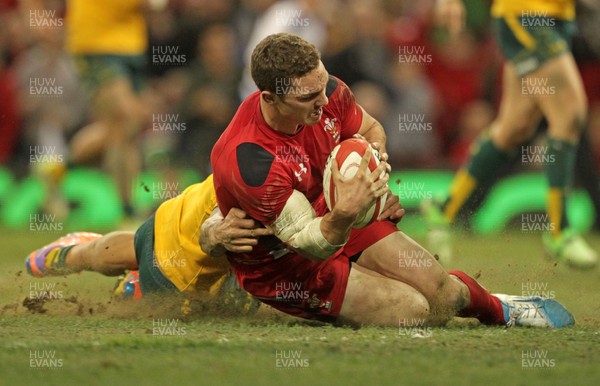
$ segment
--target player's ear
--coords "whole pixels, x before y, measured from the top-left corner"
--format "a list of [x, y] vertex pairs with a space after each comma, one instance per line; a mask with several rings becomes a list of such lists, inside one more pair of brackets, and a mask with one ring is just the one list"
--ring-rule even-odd
[[266, 103], [270, 104], [274, 104], [276, 100], [276, 95], [273, 93], [269, 91], [262, 91], [261, 93], [261, 97]]

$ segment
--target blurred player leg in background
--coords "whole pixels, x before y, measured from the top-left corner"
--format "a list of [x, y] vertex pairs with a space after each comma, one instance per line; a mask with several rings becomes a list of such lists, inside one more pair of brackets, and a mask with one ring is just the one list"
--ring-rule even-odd
[[[106, 81], [98, 87], [93, 99], [93, 108], [96, 119], [93, 123], [82, 128], [74, 137], [71, 143], [71, 153], [70, 162], [77, 164], [84, 164], [100, 157], [102, 165], [116, 183], [126, 216], [130, 217], [134, 215], [131, 199], [132, 181], [141, 169], [139, 149], [136, 145], [136, 139], [143, 126], [143, 107], [130, 82], [124, 74], [120, 74], [115, 71], [113, 79]], [[87, 60], [82, 57], [78, 60]]]
[[148, 1], [144, 0], [123, 2], [114, 0], [100, 4], [83, 0], [68, 0], [66, 21], [67, 27], [66, 49], [73, 57], [83, 86], [89, 97], [90, 123], [78, 131], [71, 141], [69, 164], [80, 164], [92, 161], [98, 161], [114, 180], [121, 198], [126, 219], [133, 217], [134, 212], [131, 200], [132, 192], [132, 181], [141, 170], [140, 150], [136, 143], [138, 135], [143, 128], [149, 114], [144, 107], [141, 94], [144, 82], [145, 60], [144, 54], [147, 48], [146, 23], [144, 16], [144, 10], [165, 8], [167, 1]]
[[[572, 183], [578, 142], [582, 132], [587, 112], [587, 102], [581, 79], [569, 48], [570, 39], [574, 30], [574, 10], [568, 4], [554, 10], [552, 15], [545, 9], [514, 9], [503, 1], [496, 1], [492, 9], [495, 26], [495, 34], [504, 55], [509, 61], [505, 63], [503, 78], [503, 94], [498, 117], [491, 125], [490, 129], [473, 148], [467, 166], [458, 172], [451, 186], [448, 199], [440, 209], [430, 203], [424, 205], [424, 211], [431, 227], [436, 229], [438, 238], [432, 242], [445, 243], [443, 250], [448, 250], [447, 225], [453, 222], [461, 208], [471, 196], [479, 184], [495, 178], [499, 168], [510, 161], [512, 153], [533, 134], [541, 112], [549, 122], [546, 149], [547, 156], [554, 161], [546, 164], [545, 171], [549, 184], [547, 209], [550, 234], [543, 237], [547, 253], [554, 259], [582, 269], [592, 268], [597, 262], [597, 255], [580, 236], [569, 229], [566, 214], [566, 194]], [[530, 16], [535, 11], [542, 11], [544, 16]]]
[[135, 144], [136, 137], [143, 127], [145, 113], [139, 93], [142, 89], [145, 64], [144, 54], [147, 48], [146, 25], [141, 2], [126, 3], [114, 2], [102, 5], [80, 0], [69, 0], [67, 4], [67, 23], [68, 30], [67, 49], [74, 57], [79, 74], [90, 99], [91, 123], [80, 130], [72, 140], [70, 161], [74, 163], [82, 163], [89, 160], [100, 152], [101, 164], [114, 180], [121, 198], [125, 215], [129, 217], [133, 216], [133, 209], [131, 203], [131, 182], [140, 170], [139, 150]]
[[[42, 179], [46, 188], [46, 198], [42, 210], [63, 220], [68, 216], [69, 208], [60, 191], [60, 185], [66, 169], [68, 139], [72, 134], [84, 121], [86, 106], [72, 59], [64, 50], [65, 36], [65, 28], [63, 28], [64, 4], [42, 0], [24, 0], [20, 3], [22, 16], [29, 24], [31, 37], [36, 43], [27, 48], [16, 60], [14, 67], [20, 83], [22, 92], [16, 100], [24, 114], [23, 129], [24, 139], [30, 144], [29, 151], [31, 172]], [[32, 12], [42, 16], [34, 17], [35, 23], [30, 20]]]
[[[596, 169], [595, 163], [596, 155], [589, 138], [587, 129], [581, 137], [577, 151], [575, 170], [575, 179], [577, 186], [581, 186], [587, 193], [591, 201], [594, 208], [596, 220], [594, 226], [596, 230], [600, 229], [600, 178]], [[495, 181], [481, 182], [471, 197], [459, 211], [457, 219], [468, 221], [481, 205], [490, 191]], [[498, 179], [502, 178], [516, 169], [522, 161], [518, 154], [515, 154], [507, 165], [501, 169]], [[538, 128], [538, 135], [547, 131], [547, 122], [544, 118]], [[520, 145], [524, 147], [530, 146], [535, 142], [534, 138]]]

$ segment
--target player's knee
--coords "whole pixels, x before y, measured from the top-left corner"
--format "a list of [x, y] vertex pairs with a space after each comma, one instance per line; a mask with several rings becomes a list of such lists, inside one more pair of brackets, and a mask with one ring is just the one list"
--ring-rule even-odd
[[130, 129], [141, 126], [143, 119], [143, 110], [137, 96], [130, 91], [118, 89], [106, 93], [103, 97], [101, 102], [97, 104], [99, 117], [107, 123], [107, 127], [111, 132], [111, 137], [122, 136], [136, 130]]
[[572, 97], [564, 100], [560, 109], [552, 110], [547, 116], [549, 123], [549, 130], [551, 134], [561, 137], [565, 137], [578, 138], [581, 133], [585, 128], [586, 124], [587, 110], [587, 104], [585, 96], [578, 96], [574, 93], [571, 93]]
[[566, 125], [568, 130], [572, 133], [578, 137], [582, 133], [586, 126], [586, 112], [585, 108], [577, 108], [569, 117]]
[[412, 319], [418, 321], [425, 321], [429, 320], [430, 312], [430, 305], [426, 298], [422, 294], [418, 294], [413, 296], [410, 309], [411, 311]]
[[567, 140], [577, 141], [581, 135], [586, 126], [586, 120], [585, 115], [579, 110], [572, 108], [568, 108], [562, 112], [561, 116], [550, 122], [549, 134], [550, 136]]
[[586, 121], [585, 117], [579, 116], [573, 120], [570, 132], [572, 137], [574, 141], [578, 142], [581, 137], [582, 134], [586, 128]]
[[112, 131], [111, 136], [124, 137], [128, 137], [136, 132], [138, 128], [141, 124], [142, 120], [138, 113], [133, 109], [128, 109], [125, 105], [115, 106], [115, 107], [111, 112], [108, 118], [111, 123], [108, 127]]
[[532, 128], [531, 123], [527, 120], [501, 120], [498, 124], [496, 139], [500, 144], [502, 148], [513, 148], [524, 142], [526, 140], [531, 136]]
[[456, 309], [457, 304], [460, 304], [463, 296], [461, 292], [460, 286], [456, 285], [456, 282], [451, 279], [449, 275], [441, 275], [436, 282], [437, 287], [435, 295], [435, 301], [431, 303], [436, 307], [436, 312], [452, 310]]

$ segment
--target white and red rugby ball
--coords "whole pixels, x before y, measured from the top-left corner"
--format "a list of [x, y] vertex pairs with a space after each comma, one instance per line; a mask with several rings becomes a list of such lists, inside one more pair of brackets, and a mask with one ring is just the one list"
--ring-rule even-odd
[[[354, 138], [343, 141], [334, 148], [327, 160], [324, 171], [323, 184], [324, 197], [330, 212], [335, 206], [337, 194], [332, 176], [331, 167], [331, 163], [335, 160], [337, 163], [341, 174], [344, 180], [350, 179], [354, 177], [358, 170], [363, 156], [370, 145], [367, 141], [357, 138]], [[359, 214], [352, 228], [362, 228], [374, 222], [383, 211], [387, 197], [387, 193], [373, 202], [371, 206]], [[372, 155], [367, 166], [372, 173], [380, 163], [380, 157], [378, 151], [372, 148]], [[385, 175], [385, 171], [378, 177], [381, 178]]]

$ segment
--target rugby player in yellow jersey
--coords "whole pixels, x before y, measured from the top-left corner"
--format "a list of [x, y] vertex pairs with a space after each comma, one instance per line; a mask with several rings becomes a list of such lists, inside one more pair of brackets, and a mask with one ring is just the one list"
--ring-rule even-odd
[[[190, 186], [178, 196], [162, 203], [154, 214], [136, 232], [118, 231], [109, 233], [103, 236], [95, 233], [79, 232], [67, 235], [46, 246], [31, 253], [26, 259], [26, 266], [29, 273], [38, 277], [69, 274], [87, 270], [110, 276], [122, 275], [126, 270], [139, 270], [139, 284], [142, 294], [171, 292], [182, 293], [190, 298], [197, 296], [213, 297], [225, 291], [237, 293], [237, 304], [248, 310], [258, 304], [238, 286], [234, 277], [230, 273], [228, 263], [224, 255], [226, 251], [237, 252], [249, 252], [256, 243], [258, 237], [272, 234], [270, 230], [258, 227], [255, 221], [247, 218], [242, 210], [235, 209], [224, 218], [218, 215], [210, 217], [218, 209], [211, 175], [205, 181]], [[201, 245], [201, 231], [204, 231]]]
[[135, 136], [140, 130], [147, 114], [139, 94], [143, 87], [143, 74], [145, 67], [145, 54], [147, 47], [147, 33], [144, 15], [145, 10], [164, 8], [168, 0], [108, 0], [100, 1], [78, 0], [66, 0], [66, 50], [73, 56], [80, 79], [90, 100], [93, 122], [80, 130], [71, 141], [70, 162], [78, 164], [100, 159], [104, 167], [116, 183], [127, 217], [133, 214], [131, 203], [131, 182], [139, 172], [140, 167], [139, 152], [135, 142]]
[[[494, 0], [491, 9], [493, 19], [494, 35], [506, 61], [504, 65], [502, 98], [498, 115], [488, 130], [473, 147], [470, 159], [455, 177], [446, 202], [440, 206], [432, 202], [424, 202], [422, 208], [431, 229], [430, 246], [434, 252], [447, 259], [451, 251], [447, 229], [479, 184], [492, 180], [501, 166], [510, 160], [515, 153], [529, 151], [519, 147], [536, 132], [537, 123], [543, 114], [549, 124], [546, 142], [541, 151], [546, 161], [544, 167], [549, 187], [547, 198], [547, 233], [543, 238], [546, 251], [556, 260], [578, 268], [587, 269], [597, 264], [597, 253], [587, 245], [585, 241], [569, 227], [566, 215], [566, 194], [571, 185], [577, 148], [587, 115], [587, 101], [581, 78], [570, 50], [570, 42], [575, 29], [575, 9], [574, 0]], [[452, 33], [460, 32], [464, 19], [464, 6], [461, 0], [439, 0], [437, 6], [439, 20], [447, 26]]]

